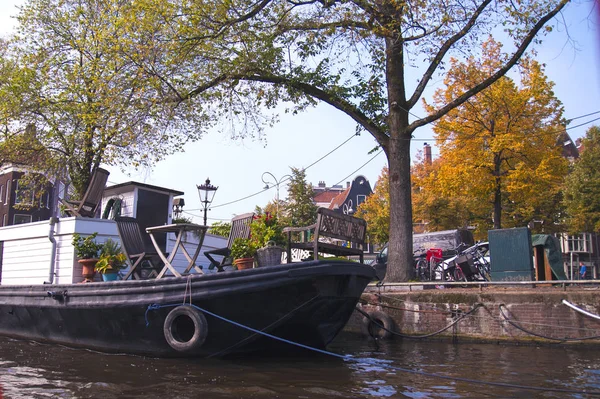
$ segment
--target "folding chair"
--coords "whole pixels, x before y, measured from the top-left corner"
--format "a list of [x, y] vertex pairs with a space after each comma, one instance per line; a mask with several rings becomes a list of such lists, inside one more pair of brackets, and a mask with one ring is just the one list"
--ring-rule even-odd
[[[226, 266], [231, 265], [231, 260], [229, 256], [231, 252], [231, 246], [236, 238], [250, 238], [250, 226], [254, 217], [254, 213], [247, 213], [245, 214], [239, 215], [233, 218], [231, 222], [231, 228], [228, 240], [227, 247], [212, 250], [204, 252], [204, 254], [211, 262], [209, 269], [216, 267], [219, 272], [224, 271], [223, 267]], [[219, 262], [213, 258], [214, 255], [223, 256], [222, 260]]]
[[155, 252], [147, 252], [144, 245], [142, 233], [139, 225], [136, 219], [132, 217], [116, 217], [115, 219], [121, 243], [121, 246], [131, 265], [131, 268], [123, 280], [127, 280], [132, 275], [137, 279], [142, 279], [141, 270], [136, 270], [145, 268], [141, 265], [146, 261], [151, 266], [146, 268], [152, 270], [148, 277], [156, 277], [163, 265], [157, 265], [153, 262], [153, 258], [159, 255]]
[[80, 201], [62, 200], [60, 201], [65, 207], [65, 213], [70, 216], [80, 216], [93, 218], [96, 214], [97, 210], [101, 203], [103, 193], [108, 177], [110, 173], [103, 169], [97, 167], [91, 178], [85, 193]]

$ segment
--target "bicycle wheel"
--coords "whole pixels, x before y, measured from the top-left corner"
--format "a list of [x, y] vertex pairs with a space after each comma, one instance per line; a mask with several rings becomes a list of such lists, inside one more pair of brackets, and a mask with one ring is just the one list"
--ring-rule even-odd
[[421, 281], [429, 281], [429, 266], [428, 262], [424, 259], [421, 259], [417, 261], [416, 266], [416, 270], [417, 278]]
[[478, 263], [475, 264], [478, 271], [479, 276], [485, 281], [491, 281], [491, 277], [489, 271], [489, 266], [483, 263], [476, 262]]
[[[453, 281], [460, 282], [467, 282], [468, 280], [466, 276], [460, 267], [461, 266], [456, 266], [452, 272]], [[469, 287], [466, 285], [460, 285], [460, 287], [464, 288]]]
[[440, 280], [444, 280], [444, 273], [443, 266], [442, 262], [434, 258], [433, 257], [430, 261], [430, 280], [433, 281]]

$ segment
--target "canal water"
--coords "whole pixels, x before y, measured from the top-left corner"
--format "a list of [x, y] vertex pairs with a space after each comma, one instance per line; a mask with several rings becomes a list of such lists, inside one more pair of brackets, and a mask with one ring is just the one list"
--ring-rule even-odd
[[0, 338], [0, 399], [38, 398], [129, 398], [133, 399], [212, 398], [455, 398], [584, 398], [600, 396], [600, 348], [558, 346], [511, 346], [488, 344], [456, 344], [426, 341], [396, 340], [381, 342], [370, 340], [354, 334], [341, 334], [328, 349], [331, 353], [350, 356], [346, 358], [318, 353], [302, 353], [289, 357], [279, 356], [220, 359], [161, 359], [124, 355], [110, 355], [78, 349]]

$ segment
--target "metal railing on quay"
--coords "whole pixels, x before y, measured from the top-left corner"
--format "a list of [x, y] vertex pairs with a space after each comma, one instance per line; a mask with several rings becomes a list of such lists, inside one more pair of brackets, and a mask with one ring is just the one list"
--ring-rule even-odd
[[458, 287], [459, 288], [465, 288], [478, 287], [481, 292], [484, 287], [506, 287], [515, 286], [513, 287], [525, 286], [529, 288], [536, 288], [539, 286], [551, 286], [563, 288], [566, 291], [568, 287], [595, 286], [600, 289], [600, 280], [566, 280], [522, 281], [451, 281], [439, 281], [417, 282], [371, 282], [368, 287], [375, 287], [393, 290], [406, 290], [410, 291], [415, 290]]

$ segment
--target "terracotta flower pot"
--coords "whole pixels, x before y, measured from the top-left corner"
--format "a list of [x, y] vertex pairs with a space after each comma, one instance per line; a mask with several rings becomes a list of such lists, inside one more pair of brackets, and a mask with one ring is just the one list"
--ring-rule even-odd
[[233, 262], [236, 266], [238, 271], [239, 270], [253, 268], [254, 260], [254, 258], [239, 258], [241, 259], [237, 259]]
[[96, 272], [95, 271], [95, 266], [98, 261], [98, 259], [81, 259], [77, 261], [82, 265], [82, 277], [84, 277], [84, 282], [92, 282]]

